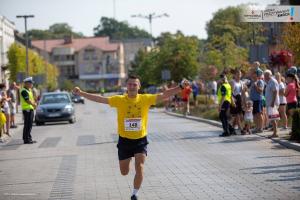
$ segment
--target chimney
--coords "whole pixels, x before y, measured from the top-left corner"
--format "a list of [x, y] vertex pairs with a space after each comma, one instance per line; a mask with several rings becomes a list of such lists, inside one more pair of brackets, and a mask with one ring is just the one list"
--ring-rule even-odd
[[65, 35], [64, 38], [64, 44], [71, 44], [72, 42], [73, 36], [71, 35]]

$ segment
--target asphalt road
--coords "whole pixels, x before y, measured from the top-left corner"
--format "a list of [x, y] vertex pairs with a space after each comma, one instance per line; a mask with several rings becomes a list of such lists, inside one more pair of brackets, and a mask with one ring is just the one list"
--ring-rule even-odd
[[[226, 138], [219, 138], [220, 129], [209, 125], [198, 122], [166, 115], [158, 109], [152, 109], [149, 116], [149, 150], [145, 170], [145, 179], [139, 194], [140, 199], [154, 200], [159, 199], [175, 200], [188, 199], [242, 199], [273, 199], [300, 200], [300, 152], [285, 148], [266, 139], [254, 135], [248, 136], [237, 136]], [[50, 124], [43, 126], [33, 127], [32, 136], [38, 143], [30, 145], [22, 144], [21, 127], [14, 133], [13, 138], [8, 144], [0, 146], [0, 200], [20, 199], [24, 200], [63, 199], [76, 199], [80, 200], [97, 199], [101, 200], [110, 199], [130, 199], [134, 172], [132, 166], [130, 174], [125, 177], [120, 175], [119, 170], [116, 145], [117, 138], [116, 129], [116, 111], [107, 106], [86, 101], [85, 105], [80, 104], [76, 105], [77, 122], [75, 124], [63, 123]]]

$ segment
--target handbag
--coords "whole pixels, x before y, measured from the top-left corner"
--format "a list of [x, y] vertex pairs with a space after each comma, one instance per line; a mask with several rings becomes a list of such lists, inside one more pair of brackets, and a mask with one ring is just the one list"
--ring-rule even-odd
[[270, 121], [275, 120], [280, 120], [280, 116], [278, 111], [277, 106], [273, 106], [275, 107], [267, 107], [267, 111], [268, 117]]

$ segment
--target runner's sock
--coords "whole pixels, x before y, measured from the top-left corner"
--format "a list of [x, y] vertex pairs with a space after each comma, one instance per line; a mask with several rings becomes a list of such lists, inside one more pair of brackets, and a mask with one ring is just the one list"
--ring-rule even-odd
[[138, 190], [140, 189], [133, 189], [132, 195], [138, 196]]

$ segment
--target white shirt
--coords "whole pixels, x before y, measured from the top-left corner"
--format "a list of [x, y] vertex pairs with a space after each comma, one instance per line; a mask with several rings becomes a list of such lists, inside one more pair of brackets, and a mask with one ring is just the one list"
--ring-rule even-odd
[[[279, 98], [280, 104], [287, 104], [287, 101], [285, 96], [283, 95], [279, 95]], [[281, 82], [279, 85], [279, 91], [286, 88], [286, 87], [285, 83]]]
[[233, 80], [233, 94], [234, 96], [241, 95], [242, 91], [242, 81], [236, 82], [238, 81]]

